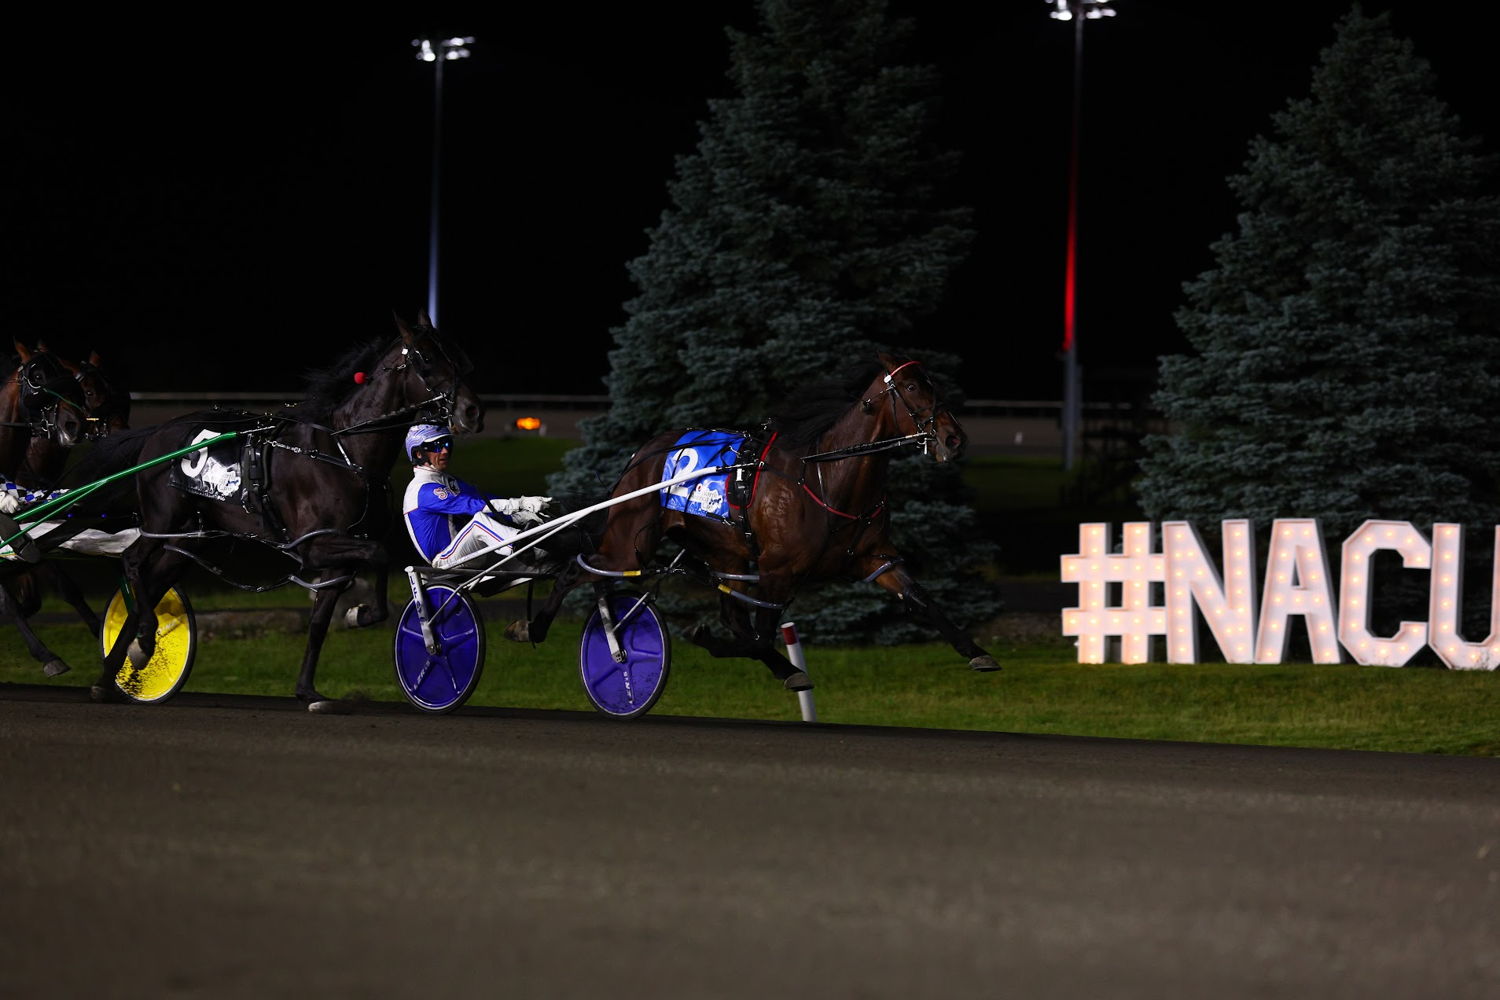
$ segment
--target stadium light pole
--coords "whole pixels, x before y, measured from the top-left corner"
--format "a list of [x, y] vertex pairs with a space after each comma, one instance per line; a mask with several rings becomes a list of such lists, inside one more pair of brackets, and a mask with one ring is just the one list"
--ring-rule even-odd
[[420, 61], [434, 64], [434, 97], [430, 216], [430, 231], [427, 314], [432, 324], [438, 326], [438, 293], [441, 149], [443, 67], [446, 62], [469, 57], [470, 52], [467, 46], [473, 44], [474, 37], [451, 37], [434, 41], [426, 38], [414, 39], [411, 44], [417, 48], [416, 58]]
[[1080, 436], [1082, 407], [1081, 374], [1078, 359], [1077, 308], [1078, 197], [1080, 164], [1079, 144], [1080, 138], [1084, 22], [1114, 16], [1117, 11], [1106, 6], [1111, 0], [1046, 0], [1054, 8], [1050, 13], [1051, 18], [1074, 23], [1074, 63], [1071, 138], [1068, 185], [1068, 210], [1064, 289], [1064, 331], [1061, 354], [1064, 362], [1063, 439], [1063, 462], [1065, 470], [1071, 470], [1076, 462]]

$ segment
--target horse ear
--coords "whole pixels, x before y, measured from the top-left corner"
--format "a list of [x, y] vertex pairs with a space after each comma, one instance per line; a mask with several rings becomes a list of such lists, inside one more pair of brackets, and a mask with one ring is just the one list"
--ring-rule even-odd
[[431, 329], [433, 325], [429, 316], [425, 310], [419, 310], [418, 315], [418, 324], [419, 328], [424, 328]]
[[102, 358], [97, 351], [91, 351], [88, 358], [88, 362], [91, 366], [98, 367], [102, 367]]
[[393, 317], [398, 330], [404, 343], [410, 345], [414, 339], [414, 335], [409, 327], [401, 317], [393, 311]]
[[46, 341], [39, 340], [37, 343], [37, 353], [43, 353], [48, 352], [48, 347]]
[[14, 346], [18, 355], [23, 363], [31, 361], [32, 353], [26, 346], [18, 340], [14, 340]]
[[[77, 364], [61, 357], [57, 357], [57, 362], [68, 372], [76, 376], [81, 374], [82, 368]], [[39, 351], [41, 349], [39, 344]]]

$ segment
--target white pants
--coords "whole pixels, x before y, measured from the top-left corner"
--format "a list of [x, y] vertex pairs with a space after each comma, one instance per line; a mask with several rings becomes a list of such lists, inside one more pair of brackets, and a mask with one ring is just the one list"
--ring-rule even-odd
[[[93, 529], [83, 529], [56, 547], [90, 555], [118, 556], [140, 536], [139, 528], [127, 528], [114, 533]], [[41, 521], [28, 526], [29, 537], [37, 539], [60, 526], [63, 522]], [[9, 546], [0, 548], [0, 559], [12, 560], [20, 558]]]
[[[432, 558], [432, 566], [444, 570], [456, 564], [462, 564], [466, 558], [499, 542], [506, 542], [520, 533], [519, 529], [504, 524], [487, 514], [482, 512], [475, 514], [453, 539], [449, 546]], [[475, 560], [468, 568], [478, 569], [512, 553], [512, 549], [507, 544], [494, 549], [484, 558]]]

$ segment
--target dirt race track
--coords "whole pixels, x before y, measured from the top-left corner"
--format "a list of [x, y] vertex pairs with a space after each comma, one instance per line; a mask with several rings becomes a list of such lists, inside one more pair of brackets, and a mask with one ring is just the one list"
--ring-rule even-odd
[[184, 695], [159, 708], [90, 705], [81, 690], [0, 686], [0, 985], [4, 997], [945, 997], [1443, 997], [1500, 997], [1500, 760], [1450, 758], [648, 717], [630, 724], [577, 714], [469, 710], [438, 719], [379, 704], [351, 717], [309, 716], [287, 700]]

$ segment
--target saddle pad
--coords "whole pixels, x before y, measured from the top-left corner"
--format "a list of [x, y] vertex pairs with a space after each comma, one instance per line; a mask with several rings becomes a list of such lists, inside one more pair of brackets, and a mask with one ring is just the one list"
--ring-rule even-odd
[[[734, 465], [740, 448], [749, 438], [745, 435], [730, 431], [712, 430], [693, 430], [683, 434], [667, 454], [663, 468], [662, 479], [668, 480], [697, 469]], [[730, 521], [727, 487], [728, 472], [719, 472], [704, 477], [687, 480], [662, 490], [662, 503], [665, 508], [694, 515]]]
[[[169, 484], [175, 488], [203, 497], [223, 501], [237, 499], [241, 491], [241, 452], [244, 444], [238, 439], [231, 439], [181, 456], [169, 467]], [[221, 431], [204, 428], [186, 443], [191, 444], [216, 436]]]

